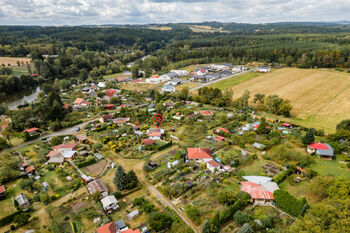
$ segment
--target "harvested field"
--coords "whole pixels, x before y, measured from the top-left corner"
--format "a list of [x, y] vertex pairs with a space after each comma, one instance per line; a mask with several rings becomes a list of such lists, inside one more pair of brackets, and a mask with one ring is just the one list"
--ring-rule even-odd
[[266, 74], [233, 86], [227, 85], [227, 88], [231, 88], [234, 94], [234, 98], [238, 98], [246, 90], [251, 91], [251, 99], [254, 94], [259, 93], [263, 93], [267, 95], [276, 94], [283, 98], [290, 100], [293, 107], [292, 114], [293, 118], [287, 120], [308, 127], [313, 127], [324, 130], [329, 133], [334, 132], [336, 126], [341, 120], [350, 118], [350, 74], [324, 70], [310, 69], [285, 68]]
[[103, 170], [107, 163], [106, 160], [102, 160], [96, 163], [82, 168], [82, 170], [92, 175], [92, 176], [96, 176], [100, 174]]
[[20, 57], [0, 57], [0, 65], [5, 64], [3, 65], [8, 66], [9, 63], [10, 65], [10, 67], [18, 67], [17, 61], [19, 61], [21, 65], [22, 66], [27, 64], [28, 62], [29, 64], [31, 63], [31, 59], [30, 58]]

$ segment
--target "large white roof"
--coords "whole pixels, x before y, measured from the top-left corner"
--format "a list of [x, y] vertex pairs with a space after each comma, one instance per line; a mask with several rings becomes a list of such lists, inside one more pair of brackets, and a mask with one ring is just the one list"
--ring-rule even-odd
[[101, 198], [101, 202], [103, 206], [104, 207], [105, 207], [109, 205], [114, 203], [118, 203], [118, 202], [114, 195], [109, 195], [107, 196], [102, 199]]
[[272, 181], [272, 178], [263, 176], [243, 176], [244, 179], [250, 182], [262, 185], [263, 184], [267, 183]]

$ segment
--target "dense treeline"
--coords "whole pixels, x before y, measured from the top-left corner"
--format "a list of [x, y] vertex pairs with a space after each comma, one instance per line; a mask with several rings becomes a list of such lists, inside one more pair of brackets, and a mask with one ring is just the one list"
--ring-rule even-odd
[[190, 37], [191, 31], [188, 29], [174, 30], [167, 32], [146, 29], [116, 28], [97, 28], [75, 27], [23, 27], [19, 26], [15, 27], [5, 26], [0, 26], [0, 56], [24, 56], [33, 52], [38, 52], [39, 48], [43, 54], [57, 54], [62, 48], [75, 47], [81, 50], [100, 51], [108, 50], [112, 47], [132, 47], [132, 48], [151, 52], [159, 48], [171, 40], [182, 40]]
[[294, 65], [303, 68], [316, 67], [350, 67], [350, 40], [348, 34], [300, 34], [296, 35], [286, 34], [278, 34], [276, 35], [242, 36], [219, 36], [207, 38], [200, 38], [178, 41], [170, 45], [164, 50], [158, 52], [157, 57], [162, 61], [165, 56], [168, 63], [173, 62], [185, 61], [191, 59], [200, 59], [207, 58], [205, 62], [221, 62], [228, 61], [237, 64], [256, 61], [271, 63], [283, 63], [289, 65]]
[[20, 77], [5, 75], [0, 75], [0, 98], [2, 98], [9, 94], [11, 94], [20, 91], [27, 90], [36, 86], [40, 83], [40, 79], [39, 78], [35, 78], [35, 80], [32, 76], [28, 75], [21, 75]]

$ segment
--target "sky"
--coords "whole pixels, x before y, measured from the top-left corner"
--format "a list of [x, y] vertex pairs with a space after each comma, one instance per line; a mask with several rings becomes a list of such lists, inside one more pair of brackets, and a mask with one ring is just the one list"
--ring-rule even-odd
[[0, 25], [90, 25], [113, 24], [134, 24], [196, 22], [210, 21], [252, 23], [285, 22], [324, 21], [331, 21], [350, 20], [350, 0], [263, 0], [176, 0], [178, 1], [170, 0], [0, 0]]

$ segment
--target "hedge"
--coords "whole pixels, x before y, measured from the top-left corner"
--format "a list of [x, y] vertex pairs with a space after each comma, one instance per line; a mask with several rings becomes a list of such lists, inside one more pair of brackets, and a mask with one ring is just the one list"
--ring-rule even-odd
[[277, 190], [273, 193], [276, 203], [276, 204], [280, 209], [289, 214], [296, 217], [300, 215], [303, 215], [308, 208], [309, 206], [305, 198], [298, 200], [293, 196], [286, 191], [282, 190]]
[[171, 146], [172, 146], [172, 141], [170, 141], [170, 142], [163, 145], [157, 148], [159, 149], [156, 150], [160, 151], [165, 149]]
[[69, 128], [70, 127], [83, 123], [83, 121], [81, 120], [77, 120], [79, 121], [75, 121], [69, 124]]
[[96, 159], [95, 158], [93, 159], [81, 162], [76, 164], [78, 168], [81, 168], [92, 164], [96, 163]]
[[0, 227], [4, 226], [12, 222], [14, 218], [17, 214], [21, 213], [21, 211], [16, 211], [18, 212], [15, 212], [1, 219], [0, 220]]
[[273, 182], [274, 181], [279, 184], [280, 183], [286, 179], [295, 169], [294, 167], [292, 168], [291, 168], [287, 170], [280, 173], [273, 178]]

